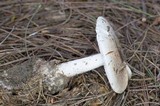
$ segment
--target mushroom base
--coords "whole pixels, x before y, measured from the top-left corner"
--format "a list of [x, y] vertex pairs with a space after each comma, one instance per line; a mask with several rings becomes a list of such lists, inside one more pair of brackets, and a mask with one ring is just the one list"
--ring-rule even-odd
[[38, 59], [36, 62], [36, 63], [34, 67], [34, 71], [35, 70], [41, 73], [44, 86], [48, 90], [53, 94], [64, 89], [67, 85], [69, 80], [70, 79], [61, 72], [61, 71], [56, 68], [56, 64], [55, 61], [52, 61], [48, 62], [41, 59]]

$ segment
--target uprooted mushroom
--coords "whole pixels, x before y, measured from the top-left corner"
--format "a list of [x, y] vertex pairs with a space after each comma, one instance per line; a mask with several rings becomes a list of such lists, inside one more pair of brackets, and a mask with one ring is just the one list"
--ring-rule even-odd
[[[101, 66], [104, 66], [105, 72], [107, 76], [112, 89], [117, 93], [122, 93], [126, 88], [128, 84], [128, 81], [131, 77], [132, 73], [130, 69], [126, 63], [121, 57], [119, 51], [117, 40], [114, 30], [106, 19], [100, 16], [97, 20], [96, 26], [97, 40], [100, 52], [100, 54], [96, 54], [91, 56], [80, 59], [75, 60], [59, 64], [55, 64], [54, 60], [49, 61], [49, 62], [42, 59], [38, 59], [36, 60], [34, 65], [33, 66], [33, 70], [34, 72], [38, 72], [42, 76], [42, 80], [50, 92], [54, 93], [63, 89], [68, 82], [69, 77], [72, 77], [79, 74], [92, 70]], [[0, 85], [6, 88], [12, 85], [6, 85], [4, 81], [0, 81]], [[7, 73], [6, 70], [5, 73]]]

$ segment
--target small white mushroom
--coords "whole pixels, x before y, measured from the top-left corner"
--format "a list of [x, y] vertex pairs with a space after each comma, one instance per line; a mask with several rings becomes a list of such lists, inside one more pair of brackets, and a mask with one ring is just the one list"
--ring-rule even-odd
[[[101, 54], [96, 54], [94, 55], [80, 59], [75, 60], [58, 64], [53, 60], [48, 62], [44, 60], [40, 59], [34, 61], [36, 61], [35, 63], [32, 61], [28, 60], [28, 61], [23, 63], [17, 67], [14, 68], [16, 69], [11, 68], [10, 71], [8, 70], [1, 73], [1, 77], [7, 77], [8, 73], [9, 74], [11, 79], [14, 79], [15, 77], [9, 72], [14, 72], [11, 70], [16, 70], [17, 73], [22, 73], [21, 71], [26, 74], [22, 75], [24, 74], [16, 74], [17, 76], [16, 78], [20, 78], [19, 82], [17, 82], [18, 84], [21, 83], [22, 79], [27, 78], [28, 74], [25, 73], [28, 72], [32, 70], [31, 64], [34, 64], [33, 72], [40, 73], [41, 76], [42, 74], [42, 77], [40, 76], [48, 89], [50, 91], [53, 93], [63, 90], [65, 86], [66, 86], [68, 82], [68, 78], [79, 74], [84, 73], [99, 67], [104, 65], [103, 61], [102, 56]], [[14, 82], [16, 81], [8, 80], [6, 83], [6, 80], [2, 79], [0, 79], [0, 86], [9, 90], [14, 89], [15, 89]], [[30, 69], [26, 70], [25, 71], [25, 66], [27, 69], [27, 67]], [[24, 69], [22, 70], [22, 66]], [[131, 72], [132, 71], [128, 72], [131, 73]], [[130, 77], [132, 76], [130, 75], [129, 75]], [[127, 65], [126, 67], [128, 67]], [[38, 75], [39, 77], [39, 74]], [[14, 78], [11, 78], [12, 77]]]
[[[84, 73], [99, 67], [104, 65], [103, 59], [101, 54], [96, 54], [94, 55], [80, 59], [75, 60], [63, 63], [56, 65], [54, 61], [52, 61], [48, 62], [41, 59], [38, 59], [34, 67], [34, 71], [35, 70], [41, 71], [40, 72], [43, 77], [43, 81], [45, 85], [46, 83], [46, 87], [48, 87], [49, 88], [47, 89], [53, 93], [63, 90], [65, 86], [66, 86], [68, 82], [68, 78], [79, 74]], [[132, 73], [129, 67], [125, 63], [125, 65], [127, 69], [129, 78], [131, 78]]]
[[109, 23], [106, 19], [100, 16], [101, 17], [98, 17], [96, 25], [97, 40], [100, 52], [102, 56], [104, 63], [104, 68], [110, 84], [113, 90], [117, 93], [122, 93], [126, 88], [128, 84], [128, 80], [130, 76], [131, 72], [129, 68], [122, 59], [119, 52], [117, 44], [116, 37], [115, 33], [113, 29]]
[[38, 60], [36, 66], [35, 64], [35, 69], [41, 70], [40, 71], [43, 77], [43, 80], [47, 86], [49, 90], [53, 92], [54, 93], [60, 90], [62, 90], [67, 83], [67, 79], [70, 77], [89, 71], [104, 65], [105, 71], [108, 78], [110, 84], [113, 90], [117, 93], [122, 93], [126, 88], [128, 84], [128, 81], [131, 77], [132, 73], [130, 69], [127, 64], [123, 61], [122, 60], [118, 50], [117, 43], [118, 40], [115, 35], [114, 31], [110, 25], [105, 18], [101, 17], [100, 16], [97, 20], [96, 30], [97, 34], [97, 41], [99, 46], [100, 52], [100, 54], [93, 55], [88, 57], [71, 61], [63, 63], [56, 65], [54, 61], [52, 61], [48, 62], [40, 59], [41, 60]]
[[[112, 88], [116, 93], [121, 93], [126, 89], [128, 82], [128, 81], [131, 77], [132, 73], [130, 69], [127, 64], [123, 61], [122, 60], [118, 50], [118, 46], [117, 42], [118, 40], [115, 35], [114, 31], [110, 25], [105, 18], [101, 17], [100, 16], [97, 20], [96, 28], [97, 36], [97, 41], [99, 46], [100, 52], [100, 54], [96, 54], [91, 56], [80, 59], [75, 60], [59, 64], [56, 64], [54, 60], [48, 62], [44, 60], [40, 59], [36, 60], [33, 67], [33, 72], [40, 72], [40, 75], [42, 75], [42, 79], [48, 90], [54, 93], [61, 90], [66, 86], [68, 82], [68, 78], [79, 74], [84, 73], [99, 67], [104, 66], [107, 77]], [[12, 84], [11, 85], [4, 83], [6, 81], [0, 81], [0, 86], [2, 86], [5, 88], [10, 87]], [[16, 69], [17, 71], [21, 71], [21, 64], [20, 66], [20, 70]], [[27, 67], [29, 65], [23, 64]], [[21, 76], [16, 76], [19, 77]]]

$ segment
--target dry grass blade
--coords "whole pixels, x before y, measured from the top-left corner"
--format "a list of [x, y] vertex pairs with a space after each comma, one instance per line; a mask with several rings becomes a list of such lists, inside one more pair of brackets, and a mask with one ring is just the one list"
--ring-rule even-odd
[[[96, 72], [92, 71], [72, 78], [65, 89], [55, 94], [52, 94], [46, 90], [41, 81], [39, 76], [29, 78], [25, 76], [26, 80], [22, 78], [23, 82], [22, 87], [12, 90], [7, 90], [3, 88], [0, 89], [0, 104], [9, 106], [35, 105], [44, 106], [48, 105], [65, 106], [72, 106], [76, 105], [81, 106], [139, 106], [143, 105], [146, 106], [156, 106], [160, 105], [160, 83], [159, 79], [160, 67], [160, 37], [159, 24], [160, 2], [157, 0], [134, 0], [130, 1], [124, 0], [119, 1], [115, 0], [102, 1], [96, 0], [41, 0], [1, 0], [0, 5], [0, 73], [4, 73], [4, 70], [8, 70], [12, 73], [14, 73], [17, 66], [22, 70], [22, 74], [25, 66], [21, 68], [21, 63], [34, 57], [38, 57], [47, 60], [57, 59], [61, 62], [84, 57], [94, 54], [98, 52], [95, 29], [95, 21], [98, 16], [102, 15], [109, 20], [113, 24], [120, 42], [125, 61], [127, 61], [133, 72], [133, 76], [126, 91], [120, 95], [113, 93], [104, 74], [104, 69], [100, 68], [96, 69]], [[0, 75], [0, 80], [4, 80], [4, 76]], [[15, 83], [19, 78], [14, 77]], [[141, 21], [144, 17], [146, 20]]]

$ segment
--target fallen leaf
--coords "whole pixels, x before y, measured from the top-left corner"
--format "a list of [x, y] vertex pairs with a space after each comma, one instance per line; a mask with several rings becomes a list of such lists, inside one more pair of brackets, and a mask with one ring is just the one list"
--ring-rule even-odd
[[153, 25], [159, 25], [160, 23], [160, 17], [158, 17], [156, 18], [155, 19], [153, 22]]

